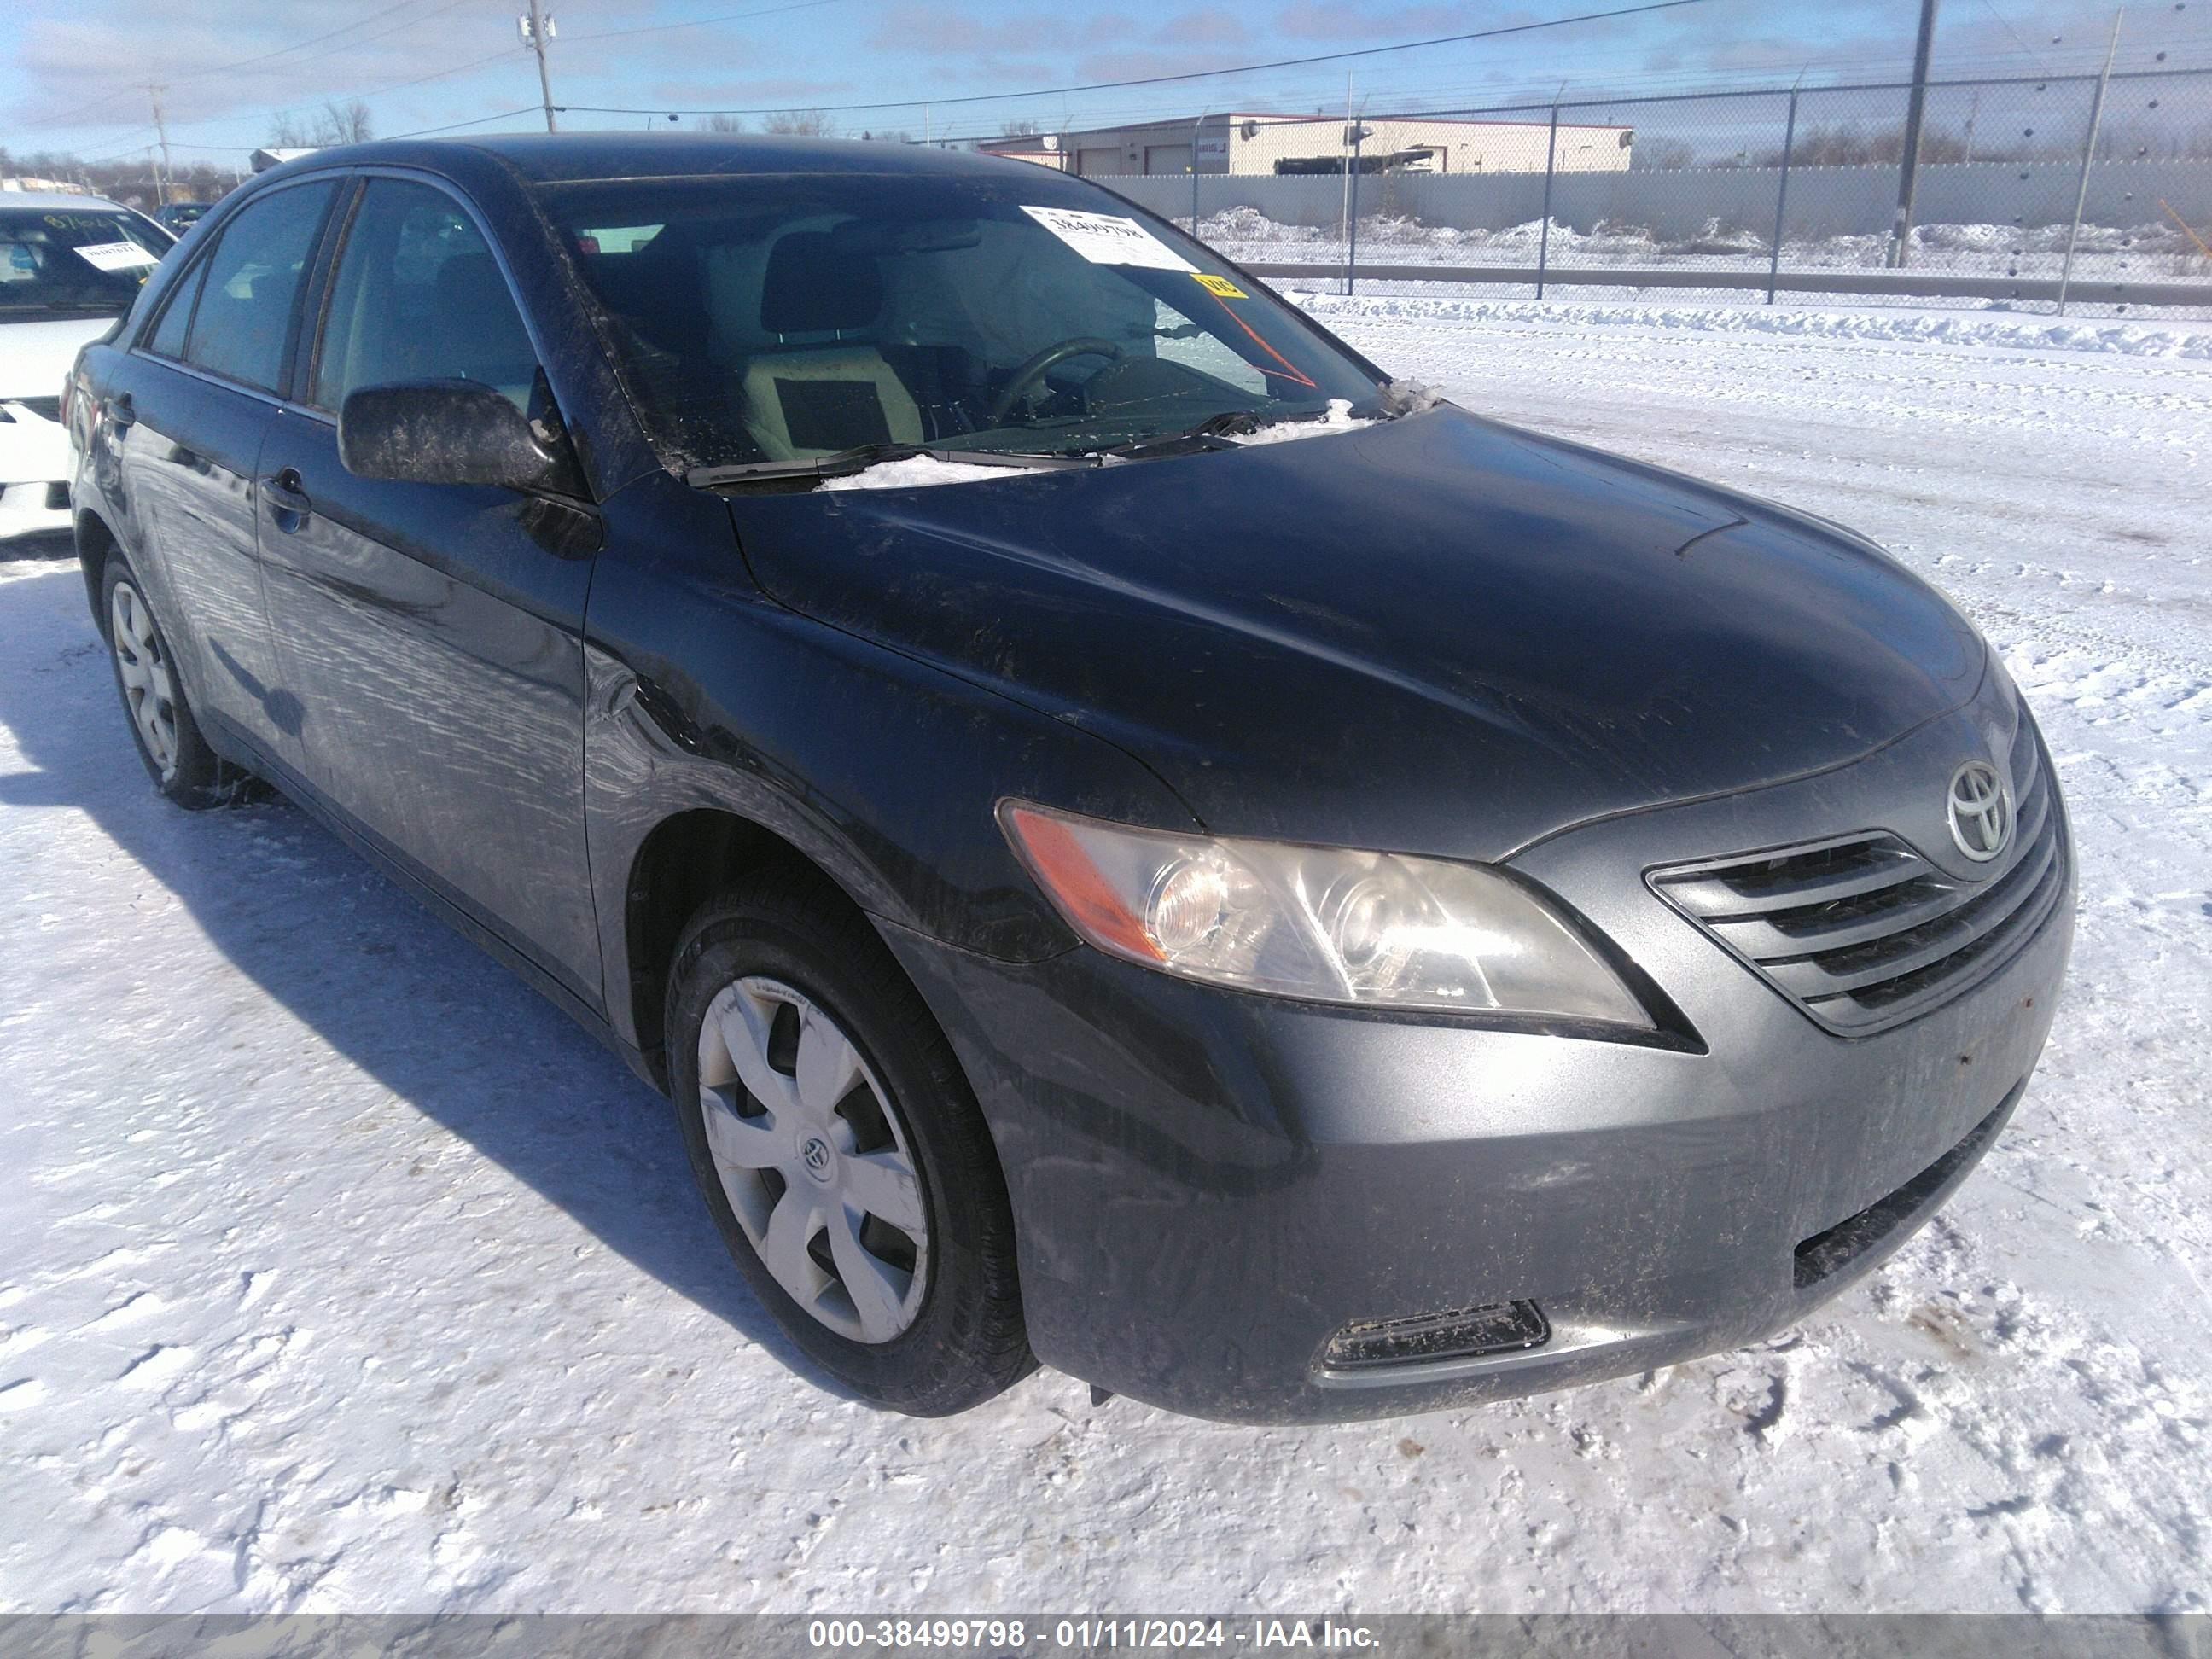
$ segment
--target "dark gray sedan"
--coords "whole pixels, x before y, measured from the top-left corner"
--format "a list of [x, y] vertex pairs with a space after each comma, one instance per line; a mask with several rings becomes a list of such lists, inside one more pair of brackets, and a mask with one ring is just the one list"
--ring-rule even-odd
[[1176, 1411], [1255, 1422], [1393, 1413], [1648, 1369], [1769, 1334], [1863, 1273], [1926, 1219], [2003, 1129], [2044, 1045], [2071, 938], [2071, 858], [2062, 803], [2036, 727], [1990, 647], [1939, 594], [1839, 526], [1504, 424], [1398, 382], [1173, 228], [1091, 185], [1024, 164], [890, 146], [639, 136], [400, 143], [318, 152], [227, 198], [71, 379], [76, 540], [134, 741], [158, 788], [186, 806], [281, 787], [521, 973], [672, 1097], [708, 1205], [751, 1286], [816, 1364], [862, 1396], [917, 1413], [974, 1406], [1042, 1362]]

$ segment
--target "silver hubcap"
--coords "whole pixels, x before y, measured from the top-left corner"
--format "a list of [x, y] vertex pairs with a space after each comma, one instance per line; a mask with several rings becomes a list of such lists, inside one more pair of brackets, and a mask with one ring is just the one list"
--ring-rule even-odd
[[772, 979], [750, 976], [725, 988], [709, 1005], [698, 1042], [699, 1079], [707, 1139], [726, 1197], [755, 1250], [780, 1285], [820, 1323], [850, 1340], [871, 1345], [890, 1342], [910, 1327], [921, 1308], [928, 1264], [927, 1220], [908, 1135], [888, 1095], [841, 1028], [805, 995]]
[[130, 714], [149, 755], [165, 778], [173, 769], [178, 747], [174, 684], [149, 609], [131, 583], [121, 582], [114, 589], [111, 606], [111, 634], [114, 656]]

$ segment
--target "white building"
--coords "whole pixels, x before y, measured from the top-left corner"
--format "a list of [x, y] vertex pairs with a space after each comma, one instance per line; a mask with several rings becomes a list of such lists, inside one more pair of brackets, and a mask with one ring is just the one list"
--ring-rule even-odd
[[[1097, 130], [1012, 137], [983, 142], [981, 150], [1087, 176], [1186, 175], [1194, 171], [1211, 174], [1342, 173], [1353, 150], [1343, 118], [1232, 112]], [[1561, 123], [1554, 132], [1550, 122], [1425, 118], [1365, 118], [1358, 125], [1359, 170], [1464, 173], [1545, 171], [1548, 156], [1558, 171], [1620, 171], [1631, 166], [1632, 127]]]

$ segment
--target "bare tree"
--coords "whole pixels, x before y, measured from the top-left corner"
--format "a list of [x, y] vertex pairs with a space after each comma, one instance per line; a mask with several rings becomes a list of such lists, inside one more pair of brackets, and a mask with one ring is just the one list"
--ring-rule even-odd
[[1037, 134], [1040, 131], [1040, 123], [1032, 118], [1006, 122], [1003, 131], [1006, 136], [1026, 136]]
[[1656, 137], [1649, 138], [1638, 137], [1635, 142], [1632, 152], [1631, 165], [1637, 171], [1676, 171], [1690, 167], [1695, 161], [1695, 150], [1686, 141], [1669, 137]]
[[864, 131], [860, 137], [863, 140], [902, 144], [915, 143], [912, 133], [905, 129], [881, 131]]
[[817, 110], [791, 110], [770, 113], [763, 122], [763, 131], [770, 134], [814, 137], [835, 137], [836, 125], [824, 112]]
[[716, 112], [702, 118], [697, 124], [697, 130], [712, 133], [733, 134], [744, 132], [746, 129], [742, 118], [726, 113]]
[[357, 98], [343, 102], [331, 101], [311, 118], [303, 118], [289, 111], [280, 112], [271, 123], [268, 146], [276, 149], [311, 149], [366, 142], [373, 137], [373, 118], [367, 105]]
[[374, 136], [370, 112], [363, 101], [356, 98], [343, 102], [328, 102], [315, 121], [315, 141], [321, 145], [365, 143]]

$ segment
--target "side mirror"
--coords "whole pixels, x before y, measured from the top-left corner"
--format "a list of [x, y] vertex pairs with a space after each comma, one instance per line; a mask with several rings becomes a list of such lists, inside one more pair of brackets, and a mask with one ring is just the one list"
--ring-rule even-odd
[[438, 379], [362, 387], [347, 395], [340, 410], [337, 434], [340, 458], [346, 469], [358, 477], [420, 483], [477, 484], [527, 490], [547, 487], [560, 475], [560, 461], [543, 446], [521, 412], [501, 392], [479, 382], [459, 379]]

